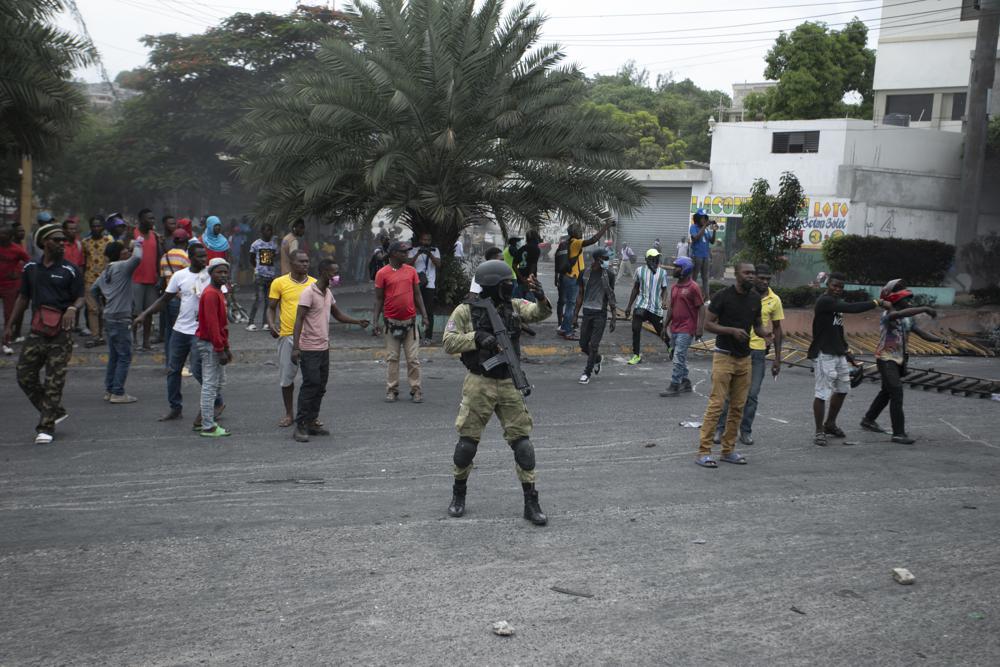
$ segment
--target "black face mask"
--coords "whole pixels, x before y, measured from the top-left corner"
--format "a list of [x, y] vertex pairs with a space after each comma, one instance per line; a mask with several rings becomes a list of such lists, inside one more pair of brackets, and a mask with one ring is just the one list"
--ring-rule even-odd
[[513, 295], [514, 285], [512, 281], [504, 281], [499, 284], [497, 288], [497, 294], [502, 301], [511, 301]]

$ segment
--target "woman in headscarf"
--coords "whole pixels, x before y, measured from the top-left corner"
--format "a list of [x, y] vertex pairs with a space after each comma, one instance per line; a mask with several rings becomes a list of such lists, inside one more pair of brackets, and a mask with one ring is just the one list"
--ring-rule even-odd
[[206, 220], [206, 229], [202, 237], [202, 242], [206, 249], [209, 260], [218, 257], [229, 261], [228, 255], [230, 247], [229, 241], [223, 233], [221, 220], [217, 216], [211, 215]]

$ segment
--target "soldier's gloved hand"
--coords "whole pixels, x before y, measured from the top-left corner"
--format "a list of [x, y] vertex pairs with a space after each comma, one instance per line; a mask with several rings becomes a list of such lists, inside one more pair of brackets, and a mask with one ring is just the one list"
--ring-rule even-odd
[[491, 352], [497, 350], [498, 346], [497, 339], [490, 333], [483, 331], [477, 331], [475, 334], [475, 341], [477, 348]]

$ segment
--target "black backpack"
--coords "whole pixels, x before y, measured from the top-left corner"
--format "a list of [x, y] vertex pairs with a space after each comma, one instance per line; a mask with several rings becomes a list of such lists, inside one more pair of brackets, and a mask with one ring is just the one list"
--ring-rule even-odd
[[572, 265], [569, 256], [569, 238], [560, 242], [557, 247], [554, 259], [554, 268], [557, 276], [567, 273], [571, 269]]

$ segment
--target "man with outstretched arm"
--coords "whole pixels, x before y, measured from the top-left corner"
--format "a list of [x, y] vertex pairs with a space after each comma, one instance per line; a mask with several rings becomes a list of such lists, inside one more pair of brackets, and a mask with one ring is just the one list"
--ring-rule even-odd
[[309, 442], [309, 436], [326, 436], [331, 433], [318, 422], [322, 399], [325, 394], [329, 375], [329, 315], [333, 315], [338, 322], [358, 325], [367, 329], [368, 320], [358, 320], [343, 313], [337, 306], [331, 290], [332, 285], [339, 283], [339, 266], [331, 259], [324, 259], [319, 262], [318, 280], [304, 289], [299, 297], [293, 334], [292, 362], [300, 368], [302, 377], [293, 439], [299, 442]]
[[[812, 328], [812, 341], [807, 355], [814, 363], [815, 394], [813, 405], [815, 427], [814, 444], [825, 447], [828, 443], [828, 437], [845, 438], [845, 434], [835, 422], [850, 388], [850, 372], [854, 360], [848, 349], [843, 327], [843, 315], [847, 313], [856, 314], [872, 310], [880, 306], [890, 307], [890, 303], [880, 300], [869, 300], [853, 303], [846, 302], [842, 298], [846, 276], [835, 271], [827, 278], [827, 291], [816, 300]], [[826, 412], [826, 401], [830, 402], [829, 413]]]

